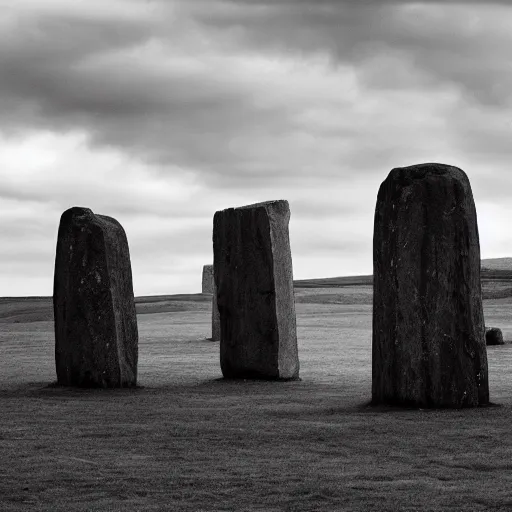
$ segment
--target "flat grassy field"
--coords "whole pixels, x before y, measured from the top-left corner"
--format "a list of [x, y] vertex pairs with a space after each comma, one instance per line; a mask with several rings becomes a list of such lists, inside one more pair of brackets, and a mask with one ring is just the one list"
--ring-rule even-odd
[[[53, 353], [53, 324], [51, 320], [37, 321], [30, 307], [23, 314], [7, 300], [0, 302], [0, 511], [286, 511], [511, 510], [512, 497], [512, 345], [488, 348], [492, 407], [457, 411], [411, 410], [369, 407], [371, 380], [371, 294], [369, 286], [347, 286], [341, 289], [296, 289], [299, 344], [302, 381], [291, 382], [222, 381], [218, 358], [219, 344], [205, 340], [210, 334], [210, 302], [200, 295], [163, 298], [158, 310], [139, 306], [140, 359], [139, 364], [139, 390], [78, 390], [48, 386], [55, 380]], [[512, 339], [512, 299], [485, 300], [486, 325], [502, 328], [506, 339]]]

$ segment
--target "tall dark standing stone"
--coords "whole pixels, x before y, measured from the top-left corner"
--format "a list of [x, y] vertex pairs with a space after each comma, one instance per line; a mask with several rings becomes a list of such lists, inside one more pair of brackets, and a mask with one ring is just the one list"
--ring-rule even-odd
[[58, 235], [54, 280], [55, 351], [58, 385], [88, 387], [129, 387], [137, 385], [138, 336], [129, 251], [126, 235], [121, 225], [113, 218], [94, 214], [90, 209], [74, 207], [64, 212], [61, 217]]
[[214, 273], [221, 329], [220, 352], [221, 369], [225, 378], [297, 379], [299, 372], [292, 267], [288, 228], [290, 213], [288, 202], [281, 200], [261, 203], [238, 208], [231, 208], [215, 213], [213, 236], [214, 260]]
[[202, 293], [213, 293], [214, 289], [213, 266], [214, 265], [203, 265], [202, 282]]
[[469, 407], [487, 404], [489, 400], [487, 361], [480, 278], [480, 253], [476, 211], [469, 181], [465, 173], [458, 168], [440, 164], [424, 164], [410, 167], [393, 169], [379, 190], [375, 214], [374, 239], [374, 292], [373, 315], [372, 402], [425, 407]]

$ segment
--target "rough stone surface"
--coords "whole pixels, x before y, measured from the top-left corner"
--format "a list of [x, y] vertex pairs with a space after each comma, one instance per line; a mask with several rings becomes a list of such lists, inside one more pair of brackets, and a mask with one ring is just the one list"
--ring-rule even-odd
[[215, 213], [213, 236], [214, 260], [214, 272], [221, 329], [220, 352], [221, 369], [225, 378], [252, 378], [285, 380], [298, 378], [299, 372], [292, 267], [288, 228], [290, 213], [288, 202], [281, 200], [261, 203], [238, 208], [231, 208]]
[[94, 214], [90, 209], [74, 207], [64, 212], [61, 217], [58, 235], [54, 280], [55, 349], [57, 380], [59, 385], [86, 387], [129, 387], [137, 385], [138, 336], [129, 251], [126, 235], [121, 225], [113, 218]]
[[213, 265], [203, 265], [202, 282], [202, 293], [213, 293], [214, 291]]
[[501, 329], [497, 328], [488, 328], [485, 335], [486, 341], [486, 345], [504, 345], [505, 343], [503, 337], [503, 335]]
[[489, 402], [488, 376], [480, 278], [480, 251], [476, 212], [469, 180], [461, 169], [440, 164], [424, 164], [416, 166], [393, 169], [379, 190], [375, 214], [374, 245], [374, 287], [372, 367], [372, 400], [375, 405], [383, 403], [424, 407], [449, 407], [454, 408], [484, 405]]

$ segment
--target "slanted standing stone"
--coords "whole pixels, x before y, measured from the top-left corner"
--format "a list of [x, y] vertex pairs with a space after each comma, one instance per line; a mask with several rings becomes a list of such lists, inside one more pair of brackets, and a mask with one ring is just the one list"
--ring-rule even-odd
[[214, 289], [213, 269], [213, 265], [203, 265], [202, 282], [202, 293], [213, 293]]
[[288, 202], [281, 200], [261, 203], [238, 208], [232, 208], [216, 212], [214, 218], [213, 242], [214, 254], [214, 272], [221, 329], [220, 352], [221, 369], [225, 378], [257, 378], [273, 380], [298, 379], [299, 369], [291, 257], [288, 228], [290, 213]]
[[424, 164], [410, 167], [393, 169], [379, 190], [375, 214], [374, 245], [374, 292], [373, 315], [372, 400], [375, 405], [383, 403], [424, 407], [467, 407], [483, 405], [489, 402], [488, 377], [480, 278], [480, 251], [476, 212], [469, 180], [464, 172], [458, 168], [440, 164]]
[[126, 387], [137, 386], [138, 335], [129, 251], [126, 235], [121, 225], [113, 218], [94, 214], [90, 209], [74, 207], [64, 212], [61, 217], [58, 235], [55, 266], [54, 285], [55, 348], [57, 379], [59, 385], [86, 387]]
[[497, 328], [487, 328], [486, 331], [485, 335], [486, 339], [486, 345], [490, 346], [495, 345], [504, 345], [505, 343], [503, 337], [503, 335], [501, 329]]

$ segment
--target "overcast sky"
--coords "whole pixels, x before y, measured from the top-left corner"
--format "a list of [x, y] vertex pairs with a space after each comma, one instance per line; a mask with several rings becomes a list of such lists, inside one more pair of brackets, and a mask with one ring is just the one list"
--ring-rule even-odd
[[372, 273], [373, 217], [378, 187], [392, 168], [432, 161], [460, 166], [470, 178], [478, 212], [482, 257], [512, 256], [512, 53], [512, 8], [508, 1], [274, 0], [0, 0], [0, 234], [0, 295], [51, 295], [57, 230], [61, 212], [72, 206], [84, 206], [122, 222], [130, 245], [135, 295], [200, 292], [202, 264], [212, 263], [212, 218], [216, 210], [272, 199], [288, 199], [291, 209], [290, 234], [295, 279]]

